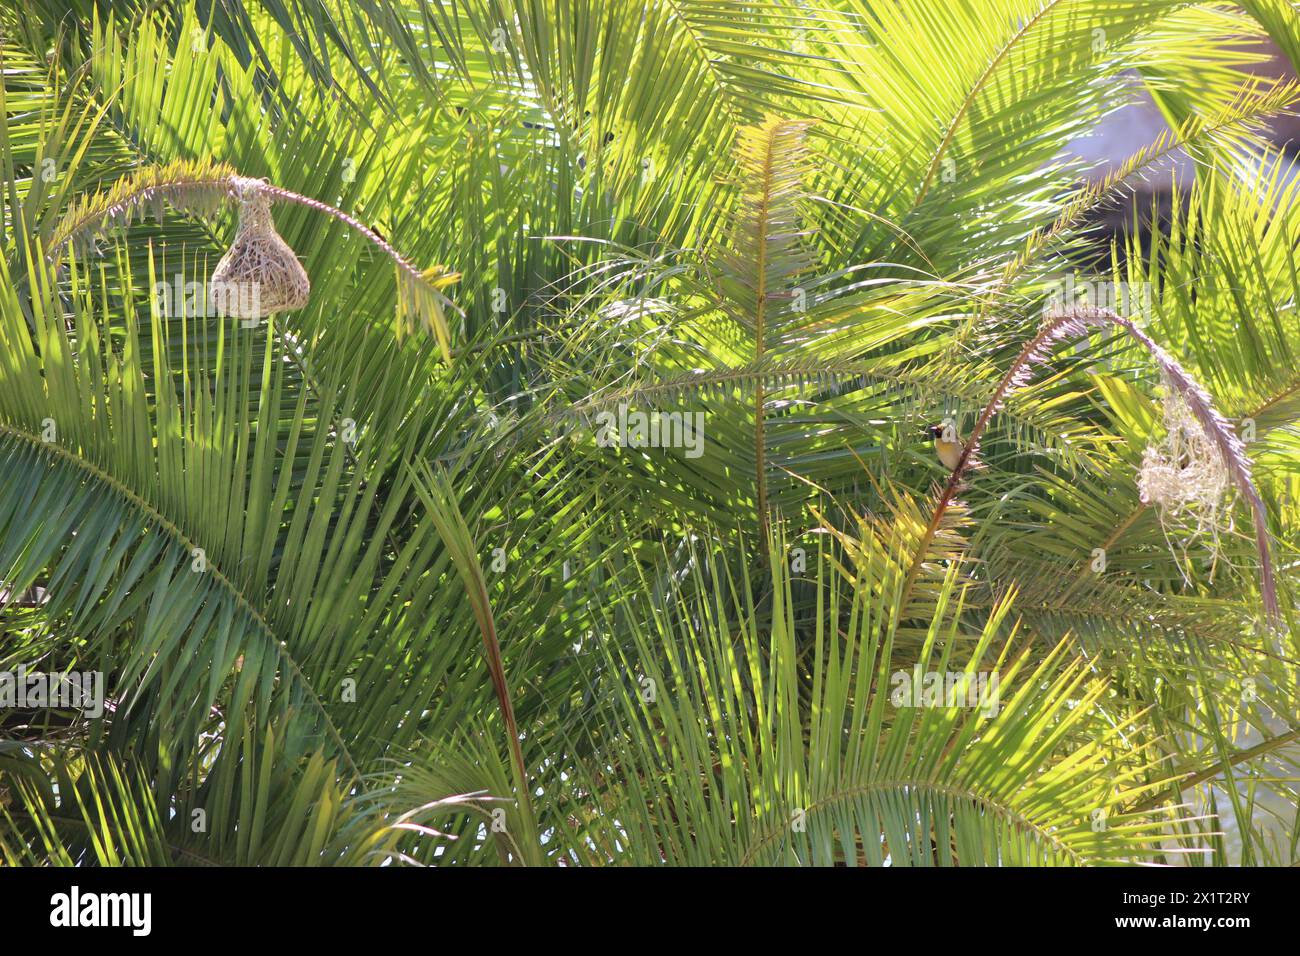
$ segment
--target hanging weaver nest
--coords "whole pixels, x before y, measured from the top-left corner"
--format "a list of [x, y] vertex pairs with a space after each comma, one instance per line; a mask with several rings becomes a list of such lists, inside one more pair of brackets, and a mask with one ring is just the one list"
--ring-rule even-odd
[[264, 191], [265, 184], [255, 179], [232, 177], [232, 187], [239, 204], [238, 229], [233, 243], [213, 272], [209, 292], [209, 301], [219, 314], [235, 316], [244, 319], [258, 319], [270, 314], [300, 309], [307, 304], [310, 288], [308, 276], [293, 251], [275, 230], [269, 198]]
[[[1250, 505], [1259, 564], [1259, 583], [1264, 629], [1278, 631], [1282, 625], [1265, 508], [1252, 476], [1252, 463], [1234, 429], [1214, 406], [1211, 397], [1185, 368], [1131, 320], [1105, 308], [1083, 307], [1047, 315], [1038, 331], [1024, 346], [981, 414], [967, 442], [976, 450], [986, 425], [1013, 393], [1028, 383], [1033, 367], [1047, 360], [1054, 345], [1066, 337], [1087, 335], [1092, 329], [1123, 330], [1149, 354], [1160, 371], [1164, 389], [1163, 411], [1167, 436], [1147, 449], [1137, 478], [1141, 502], [1158, 505], [1162, 526], [1168, 533], [1171, 524], [1182, 524], [1196, 533], [1209, 532], [1211, 556], [1219, 556], [1220, 520], [1232, 531], [1231, 497], [1238, 494]], [[951, 477], [929, 527], [935, 529], [960, 482], [964, 468], [959, 465]], [[909, 581], [920, 565], [918, 558], [909, 574]]]
[[1183, 528], [1217, 541], [1221, 518], [1232, 513], [1225, 506], [1232, 493], [1232, 477], [1217, 445], [1206, 432], [1178, 390], [1166, 378], [1164, 384], [1163, 416], [1166, 432], [1164, 439], [1147, 447], [1138, 476], [1138, 489], [1142, 503], [1158, 505], [1162, 526]]
[[459, 311], [443, 291], [460, 280], [459, 274], [439, 265], [419, 270], [380, 235], [353, 216], [329, 204], [277, 186], [265, 180], [241, 176], [228, 164], [203, 161], [179, 161], [163, 166], [146, 168], [116, 182], [110, 189], [79, 198], [56, 225], [45, 246], [47, 259], [58, 263], [69, 246], [79, 255], [97, 253], [97, 238], [111, 229], [129, 226], [136, 217], [151, 213], [161, 221], [166, 206], [206, 219], [214, 218], [228, 200], [239, 206], [239, 223], [235, 241], [214, 272], [208, 303], [220, 314], [256, 319], [275, 312], [299, 309], [305, 305], [310, 291], [309, 280], [294, 252], [275, 231], [269, 205], [279, 202], [296, 204], [337, 220], [378, 248], [395, 265], [397, 282], [397, 331], [399, 336], [422, 325], [435, 335], [445, 361], [452, 358], [450, 331], [446, 313], [448, 309]]

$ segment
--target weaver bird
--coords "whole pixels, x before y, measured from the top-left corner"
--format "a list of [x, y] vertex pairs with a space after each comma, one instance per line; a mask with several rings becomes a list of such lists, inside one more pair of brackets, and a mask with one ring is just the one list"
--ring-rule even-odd
[[957, 468], [965, 449], [965, 443], [957, 433], [955, 427], [950, 423], [928, 425], [924, 428], [924, 432], [934, 439], [934, 446], [938, 457], [943, 466], [951, 471]]

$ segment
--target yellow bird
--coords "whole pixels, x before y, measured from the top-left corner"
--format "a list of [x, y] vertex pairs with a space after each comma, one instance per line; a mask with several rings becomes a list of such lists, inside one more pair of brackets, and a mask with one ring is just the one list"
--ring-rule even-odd
[[950, 423], [928, 425], [924, 428], [925, 433], [934, 439], [934, 446], [938, 457], [943, 466], [951, 471], [957, 468], [965, 449], [965, 443], [957, 433], [955, 427]]

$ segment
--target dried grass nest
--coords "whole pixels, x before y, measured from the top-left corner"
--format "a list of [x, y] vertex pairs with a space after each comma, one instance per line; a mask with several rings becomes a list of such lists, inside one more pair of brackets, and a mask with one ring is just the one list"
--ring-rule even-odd
[[259, 180], [235, 176], [232, 180], [239, 215], [237, 231], [233, 244], [214, 269], [209, 289], [210, 304], [221, 314], [247, 319], [258, 319], [273, 313], [302, 309], [308, 302], [310, 287], [308, 276], [293, 250], [275, 230], [270, 201]]

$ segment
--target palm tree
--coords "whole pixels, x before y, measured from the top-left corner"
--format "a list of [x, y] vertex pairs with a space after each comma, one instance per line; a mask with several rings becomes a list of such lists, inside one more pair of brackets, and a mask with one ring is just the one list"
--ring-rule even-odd
[[[0, 857], [10, 864], [1274, 864], [1300, 861], [1295, 564], [1300, 559], [1299, 182], [1261, 128], [1296, 102], [1297, 84], [1247, 80], [1251, 39], [1267, 36], [1300, 61], [1300, 25], [1288, 0], [1187, 4], [1165, 0], [719, 2], [603, 0], [544, 6], [498, 0], [179, 4], [34, 1], [0, 12], [4, 248], [0, 276]], [[1087, 184], [1067, 147], [1138, 89], [1156, 98], [1172, 132]], [[1099, 248], [1088, 218], [1180, 150], [1197, 166], [1149, 243], [1120, 236]], [[27, 694], [26, 675], [100, 674], [103, 709]], [[957, 469], [938, 463], [923, 429], [940, 422], [966, 440]], [[212, 315], [213, 273], [265, 302]]]

